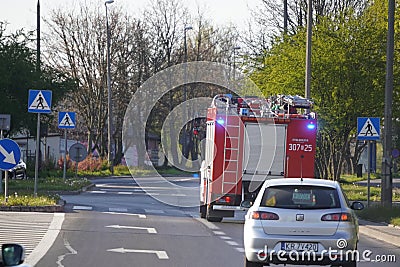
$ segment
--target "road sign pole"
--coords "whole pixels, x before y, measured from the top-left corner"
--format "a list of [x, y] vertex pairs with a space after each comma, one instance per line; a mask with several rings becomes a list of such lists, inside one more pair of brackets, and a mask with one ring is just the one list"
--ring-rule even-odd
[[5, 202], [8, 202], [8, 171], [5, 171], [5, 179], [4, 188], [4, 192]]
[[65, 128], [64, 133], [65, 144], [64, 147], [65, 149], [64, 154], [63, 171], [63, 177], [64, 181], [66, 179], [66, 175], [67, 161], [67, 131]]
[[371, 206], [370, 205], [370, 175], [371, 165], [370, 167], [371, 161], [371, 154], [370, 150], [371, 146], [370, 145], [370, 141], [367, 141], [367, 150], [368, 148], [367, 155], [368, 161], [367, 166], [368, 170], [367, 171], [367, 207]]
[[[3, 170], [1, 170], [0, 174], [1, 172], [0, 183], [0, 193], [3, 193], [3, 188], [2, 179], [3, 175], [2, 177]], [[1, 129], [1, 134], [0, 132], [1, 136], [0, 134], [0, 139], [3, 139], [3, 129]]]
[[37, 190], [38, 178], [39, 164], [39, 160], [40, 142], [40, 113], [37, 113], [37, 129], [36, 148], [36, 152], [35, 167], [35, 171], [34, 190], [34, 196], [37, 197]]

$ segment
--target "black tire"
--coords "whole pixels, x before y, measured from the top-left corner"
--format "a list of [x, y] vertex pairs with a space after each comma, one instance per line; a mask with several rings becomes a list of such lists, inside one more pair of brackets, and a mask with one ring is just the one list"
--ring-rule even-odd
[[260, 267], [265, 266], [261, 263], [255, 262], [251, 262], [247, 260], [246, 256], [244, 256], [244, 267]]
[[206, 218], [207, 206], [205, 205], [200, 205], [200, 217], [202, 218]]
[[206, 209], [207, 209], [206, 214], [206, 220], [210, 222], [221, 222], [223, 218], [222, 217], [218, 217], [210, 216], [210, 211], [212, 208], [212, 206], [208, 205]]
[[351, 261], [349, 262], [344, 263], [343, 262], [342, 267], [356, 267], [357, 265], [357, 261]]

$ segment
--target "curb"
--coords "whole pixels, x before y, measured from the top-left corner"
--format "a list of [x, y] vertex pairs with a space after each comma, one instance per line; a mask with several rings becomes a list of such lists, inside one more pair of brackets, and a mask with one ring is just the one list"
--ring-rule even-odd
[[[66, 204], [65, 200], [61, 199], [58, 203], [57, 205], [35, 206], [0, 206], [0, 211], [17, 212], [43, 212], [48, 213], [65, 212], [64, 208]], [[95, 184], [91, 184], [79, 190], [73, 191], [66, 191], [52, 192], [56, 194], [71, 195], [77, 195], [81, 193], [81, 192], [85, 192], [89, 190], [94, 187], [95, 187]]]
[[64, 206], [62, 203], [61, 205], [43, 206], [0, 206], [0, 211], [23, 212], [43, 212], [47, 213], [64, 212]]

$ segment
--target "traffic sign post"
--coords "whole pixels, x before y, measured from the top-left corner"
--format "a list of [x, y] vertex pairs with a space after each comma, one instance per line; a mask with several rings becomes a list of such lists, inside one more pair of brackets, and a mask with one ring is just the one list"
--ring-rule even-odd
[[[0, 140], [3, 139], [3, 131], [6, 130], [6, 131], [10, 130], [11, 115], [9, 114], [0, 114]], [[2, 177], [2, 176], [0, 178], [0, 194], [4, 193], [3, 192]], [[1, 171], [0, 171], [1, 174], [3, 172]]]
[[29, 90], [28, 101], [28, 112], [33, 113], [37, 113], [37, 131], [36, 144], [36, 148], [35, 155], [36, 153], [35, 168], [35, 173], [34, 192], [34, 196], [37, 197], [37, 189], [39, 161], [40, 139], [40, 113], [51, 113], [52, 91], [46, 90]]
[[77, 177], [78, 167], [78, 163], [84, 160], [87, 156], [87, 151], [85, 146], [79, 143], [75, 143], [77, 144], [72, 145], [70, 149], [69, 150], [70, 159], [76, 162], [76, 175]]
[[21, 156], [21, 152], [19, 147], [17, 143], [14, 141], [10, 139], [3, 139], [1, 140], [0, 141], [0, 169], [4, 171], [5, 171], [5, 183], [4, 190], [5, 200], [7, 203], [8, 197], [8, 171], [16, 166], [20, 160]]
[[367, 156], [368, 160], [367, 167], [367, 207], [371, 206], [370, 205], [370, 180], [371, 160], [370, 141], [379, 140], [380, 138], [380, 119], [373, 117], [358, 117], [357, 120], [357, 140], [365, 140], [367, 143]]
[[59, 112], [58, 117], [58, 126], [60, 129], [64, 129], [65, 146], [63, 170], [63, 178], [65, 181], [66, 177], [67, 159], [67, 129], [71, 129], [75, 128], [76, 122], [75, 117], [76, 119], [75, 112]]

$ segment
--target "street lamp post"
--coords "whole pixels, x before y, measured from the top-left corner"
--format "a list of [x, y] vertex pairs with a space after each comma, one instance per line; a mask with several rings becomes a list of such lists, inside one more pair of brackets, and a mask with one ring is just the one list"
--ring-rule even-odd
[[[184, 127], [182, 128], [184, 129], [183, 134], [183, 139], [182, 152], [184, 157], [187, 157], [189, 153], [188, 154], [187, 147], [187, 129], [186, 125], [187, 121], [187, 111], [186, 107], [187, 91], [186, 85], [187, 75], [187, 71], [186, 64], [184, 66], [184, 75], [183, 96], [183, 105], [184, 109], [183, 122]], [[187, 62], [187, 31], [192, 30], [192, 26], [186, 25], [184, 28], [184, 63], [188, 63]]]
[[305, 84], [305, 97], [310, 99], [311, 95], [311, 56], [312, 50], [311, 52], [312, 44], [312, 0], [308, 0], [307, 22], [307, 30], [306, 51], [306, 63]]
[[114, 163], [113, 160], [114, 158], [112, 142], [112, 124], [113, 126], [112, 119], [112, 107], [111, 86], [111, 81], [110, 60], [110, 31], [108, 19], [108, 9], [107, 4], [111, 4], [115, 1], [113, 0], [107, 0], [106, 2], [105, 0], [106, 20], [107, 42], [107, 76], [108, 98], [108, 143], [107, 147], [108, 153], [108, 161], [110, 165], [111, 173], [113, 173], [113, 167]]

